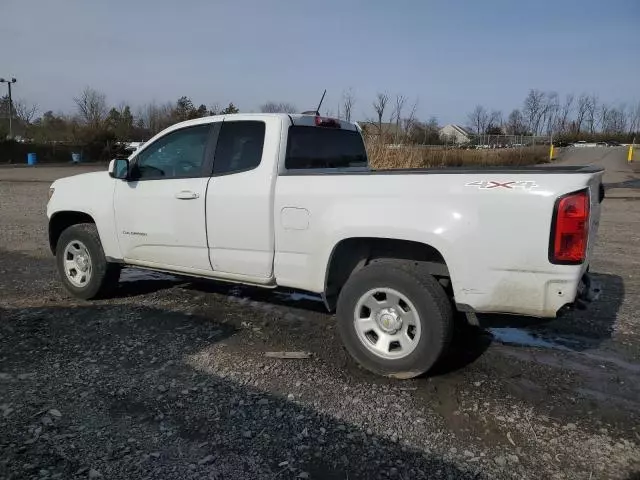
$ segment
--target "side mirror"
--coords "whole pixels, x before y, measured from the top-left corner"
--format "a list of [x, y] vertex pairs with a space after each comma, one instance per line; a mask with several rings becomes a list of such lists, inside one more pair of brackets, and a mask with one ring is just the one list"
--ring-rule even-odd
[[114, 159], [110, 161], [108, 171], [110, 176], [113, 178], [127, 180], [129, 173], [129, 161], [126, 159]]

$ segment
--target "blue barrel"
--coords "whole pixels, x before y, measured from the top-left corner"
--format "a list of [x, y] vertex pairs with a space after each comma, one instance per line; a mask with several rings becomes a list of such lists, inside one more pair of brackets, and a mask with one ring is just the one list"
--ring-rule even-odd
[[79, 153], [72, 153], [72, 162], [75, 163], [80, 163], [81, 159], [81, 154]]
[[37, 158], [36, 153], [28, 153], [27, 156], [27, 164], [30, 165], [35, 165], [37, 162]]

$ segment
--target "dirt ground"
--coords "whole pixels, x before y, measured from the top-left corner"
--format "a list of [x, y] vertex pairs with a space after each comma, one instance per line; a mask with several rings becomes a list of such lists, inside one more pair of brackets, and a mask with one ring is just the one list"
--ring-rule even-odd
[[[352, 363], [339, 344], [334, 319], [315, 298], [289, 291], [272, 292], [126, 270], [115, 298], [92, 302], [73, 300], [62, 290], [47, 243], [45, 205], [50, 180], [97, 167], [41, 167], [34, 169], [0, 168], [0, 479], [48, 478], [293, 479], [419, 478], [450, 479], [640, 479], [640, 231], [640, 203], [636, 184], [610, 189], [604, 204], [598, 243], [591, 269], [604, 289], [601, 298], [589, 309], [540, 325], [520, 317], [483, 317], [485, 329], [460, 332], [449, 356], [429, 376], [409, 381], [392, 381], [368, 374]], [[284, 360], [265, 357], [265, 351], [310, 351], [309, 359]]]

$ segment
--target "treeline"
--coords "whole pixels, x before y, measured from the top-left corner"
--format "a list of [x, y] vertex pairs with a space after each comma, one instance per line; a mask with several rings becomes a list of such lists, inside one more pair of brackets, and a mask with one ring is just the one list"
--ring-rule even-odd
[[[37, 106], [28, 106], [22, 101], [14, 101], [12, 111], [13, 137], [28, 139], [37, 143], [59, 142], [86, 143], [98, 139], [102, 141], [132, 141], [146, 139], [165, 128], [180, 121], [218, 114], [240, 112], [232, 102], [225, 107], [200, 105], [196, 107], [188, 96], [182, 96], [176, 102], [152, 103], [137, 107], [134, 114], [131, 106], [123, 103], [117, 106], [109, 106], [105, 94], [91, 88], [86, 88], [74, 99], [75, 111], [67, 114], [48, 111], [36, 118]], [[0, 118], [8, 119], [9, 113], [8, 97], [2, 97], [0, 101]], [[0, 139], [8, 134], [8, 122], [0, 122]]]
[[[87, 86], [74, 100], [75, 110], [69, 113], [57, 113], [46, 111], [38, 117], [38, 107], [21, 100], [13, 101], [10, 110], [8, 97], [0, 97], [0, 161], [12, 161], [23, 156], [23, 150], [42, 152], [44, 158], [52, 161], [67, 157], [68, 151], [79, 151], [87, 160], [104, 160], [121, 153], [123, 142], [147, 140], [165, 128], [180, 121], [213, 115], [238, 113], [240, 109], [231, 101], [225, 108], [215, 104], [209, 107], [203, 104], [196, 106], [189, 97], [183, 96], [174, 102], [158, 103], [154, 102], [134, 108], [124, 103], [117, 106], [109, 106], [105, 94]], [[260, 107], [261, 112], [295, 112], [297, 107], [285, 102], [267, 102]], [[14, 140], [4, 141], [9, 135], [9, 117], [11, 110], [11, 135]]]
[[579, 95], [569, 94], [562, 98], [555, 92], [548, 92], [532, 89], [525, 98], [521, 107], [513, 109], [505, 119], [500, 110], [490, 110], [479, 104], [467, 115], [468, 126], [475, 134], [540, 135], [545, 135], [564, 140], [597, 140], [606, 139], [631, 141], [640, 130], [640, 102], [634, 105], [624, 103], [613, 105], [602, 101], [595, 95], [583, 94]]
[[[626, 142], [631, 141], [637, 136], [640, 141], [640, 101], [633, 105], [626, 103], [613, 105], [602, 101], [595, 95], [583, 94], [579, 95], [569, 94], [562, 98], [557, 93], [531, 89], [519, 108], [515, 108], [505, 117], [502, 111], [478, 105], [468, 114], [466, 120], [460, 123], [470, 134], [481, 135], [546, 136], [559, 141], [587, 141], [616, 140]], [[444, 138], [440, 133], [441, 126], [435, 116], [424, 122], [416, 117], [418, 102], [410, 104], [406, 96], [399, 94], [392, 96], [385, 92], [379, 92], [371, 104], [373, 113], [362, 125], [367, 133], [383, 139], [384, 143], [425, 144], [449, 144], [458, 140]], [[349, 120], [355, 104], [355, 95], [349, 90], [343, 94], [342, 101], [337, 111], [337, 116]]]
[[[126, 104], [110, 105], [102, 92], [87, 87], [74, 99], [75, 109], [68, 113], [45, 112], [39, 116], [39, 107], [20, 100], [14, 101], [11, 110], [13, 137], [37, 144], [68, 144], [80, 146], [94, 159], [109, 157], [119, 142], [146, 140], [168, 126], [181, 121], [210, 115], [240, 112], [232, 101], [223, 107], [217, 105], [195, 105], [189, 97], [183, 96], [173, 102], [159, 103], [153, 102], [139, 107]], [[471, 132], [480, 135], [547, 135], [559, 140], [599, 140], [604, 139], [631, 141], [640, 129], [640, 104], [609, 104], [600, 100], [595, 94], [567, 95], [561, 98], [557, 93], [531, 89], [520, 107], [514, 109], [505, 117], [501, 111], [478, 105], [469, 113], [465, 122], [461, 122]], [[418, 144], [447, 143], [440, 135], [440, 126], [435, 116], [424, 122], [416, 117], [418, 101], [410, 103], [406, 96], [399, 94], [392, 97], [386, 93], [378, 93], [368, 107], [363, 108], [365, 120], [360, 123], [369, 134], [377, 134], [387, 142]], [[349, 121], [364, 120], [355, 117], [356, 95], [352, 88], [344, 91], [337, 105], [325, 105], [322, 113]], [[0, 98], [0, 140], [8, 136], [9, 103], [7, 96]], [[269, 101], [260, 106], [260, 112], [299, 112], [296, 106], [286, 102]], [[366, 109], [373, 113], [367, 118]]]

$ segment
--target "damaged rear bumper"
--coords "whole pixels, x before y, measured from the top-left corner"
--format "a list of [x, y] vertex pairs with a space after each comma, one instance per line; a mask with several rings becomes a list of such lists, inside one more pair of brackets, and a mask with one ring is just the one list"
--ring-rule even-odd
[[564, 305], [558, 312], [558, 316], [563, 314], [576, 308], [582, 310], [586, 309], [590, 304], [598, 299], [602, 291], [601, 284], [593, 278], [593, 276], [588, 271], [583, 274], [577, 289], [576, 297], [573, 303]]

